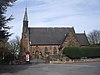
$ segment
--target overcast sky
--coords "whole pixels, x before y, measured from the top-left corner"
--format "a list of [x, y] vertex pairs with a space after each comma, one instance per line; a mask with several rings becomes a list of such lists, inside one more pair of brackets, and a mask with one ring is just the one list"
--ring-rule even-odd
[[13, 15], [14, 18], [16, 18], [7, 25], [13, 26], [14, 27], [10, 30], [13, 34], [14, 33], [11, 38], [14, 38], [15, 36], [19, 36], [21, 37], [23, 21], [24, 14], [25, 8], [26, 6], [28, 9], [28, 13], [29, 27], [74, 27], [74, 28], [77, 33], [82, 33], [85, 29], [86, 34], [87, 34], [94, 30], [100, 30], [100, 0], [17, 0], [14, 4], [14, 6], [9, 8], [8, 7], [7, 16]]

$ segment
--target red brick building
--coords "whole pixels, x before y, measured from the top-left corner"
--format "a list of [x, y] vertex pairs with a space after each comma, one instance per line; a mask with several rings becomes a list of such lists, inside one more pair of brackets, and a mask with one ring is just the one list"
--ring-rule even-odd
[[29, 51], [31, 55], [33, 55], [37, 53], [42, 56], [46, 56], [46, 54], [52, 55], [56, 55], [60, 53], [65, 47], [72, 46], [77, 47], [86, 46], [90, 45], [89, 44], [88, 40], [84, 31], [84, 33], [75, 33], [74, 27], [56, 27], [54, 28], [50, 27], [52, 28], [47, 27], [43, 28], [28, 27], [28, 22], [27, 9], [25, 9], [25, 13], [23, 21], [23, 26], [22, 37], [21, 42], [22, 46], [22, 50], [24, 53], [28, 51], [28, 53]]

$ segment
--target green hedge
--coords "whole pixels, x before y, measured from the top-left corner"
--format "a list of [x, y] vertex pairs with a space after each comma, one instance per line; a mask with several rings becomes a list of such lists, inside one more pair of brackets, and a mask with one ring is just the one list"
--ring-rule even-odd
[[81, 58], [96, 58], [100, 57], [100, 47], [96, 48], [95, 47], [93, 48], [94, 47], [86, 48], [82, 48], [72, 47], [68, 47], [63, 50], [63, 54], [68, 57], [73, 59], [78, 58], [76, 59]]

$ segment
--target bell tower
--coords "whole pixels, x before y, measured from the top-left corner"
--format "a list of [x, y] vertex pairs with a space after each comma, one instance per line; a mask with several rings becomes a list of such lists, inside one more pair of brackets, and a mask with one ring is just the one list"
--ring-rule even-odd
[[23, 31], [22, 29], [22, 35], [21, 44], [23, 53], [27, 52], [28, 50], [29, 52], [29, 34], [28, 25], [28, 21], [27, 8], [25, 8], [25, 12], [23, 20], [23, 29], [22, 27]]

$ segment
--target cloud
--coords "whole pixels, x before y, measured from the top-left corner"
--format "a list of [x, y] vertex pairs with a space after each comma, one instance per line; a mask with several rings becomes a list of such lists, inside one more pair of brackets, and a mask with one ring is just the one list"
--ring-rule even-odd
[[[100, 6], [100, 3], [99, 5], [98, 0], [90, 0], [92, 1], [88, 0], [87, 1], [81, 0], [39, 0], [42, 1], [45, 3], [42, 5], [33, 6], [29, 9], [31, 10], [30, 13], [33, 17], [30, 17], [30, 22], [34, 23], [32, 24], [34, 27], [36, 24], [37, 27], [37, 25], [40, 26], [49, 26], [53, 24], [55, 24], [52, 26], [57, 26], [61, 25], [65, 26], [66, 25], [75, 25], [73, 26], [78, 25], [84, 25], [89, 24], [87, 25], [92, 25], [99, 22], [96, 22], [97, 19], [96, 18], [95, 16], [97, 15], [99, 20], [100, 15], [99, 17], [98, 14], [99, 16], [100, 9], [97, 7]], [[91, 22], [94, 21], [95, 21], [94, 23]], [[33, 24], [35, 24], [34, 26]], [[92, 18], [94, 19], [91, 19]]]
[[[29, 26], [36, 27], [58, 27], [56, 26], [63, 27], [61, 26], [65, 27], [72, 26], [70, 27], [74, 26], [78, 32], [86, 30], [88, 32], [92, 31], [95, 27], [95, 29], [100, 29], [100, 20], [99, 22], [100, 18], [100, 0], [18, 0], [15, 4], [15, 5], [12, 9], [11, 11], [11, 8], [8, 12], [11, 14], [12, 11], [13, 13], [15, 18], [12, 24], [14, 24], [15, 24], [13, 30], [14, 29], [18, 29], [20, 28], [18, 27], [23, 25], [18, 25], [21, 24], [22, 22], [22, 21], [24, 13], [24, 9], [27, 5], [28, 10], [29, 24]], [[18, 22], [18, 24], [17, 26], [15, 23]], [[16, 12], [14, 11], [17, 10]], [[15, 33], [17, 34], [16, 31]], [[17, 13], [19, 14], [16, 14]]]
[[45, 17], [44, 22], [51, 22], [56, 20], [61, 19], [66, 17], [66, 15], [61, 15], [63, 16], [57, 16], [46, 18]]
[[27, 0], [18, 0], [15, 2], [19, 3], [24, 2]]
[[[41, 21], [39, 20], [46, 22], [53, 22], [55, 20], [62, 18], [80, 15], [84, 16], [87, 15], [87, 16], [92, 15], [99, 15], [100, 11], [100, 3], [99, 5], [100, 1], [100, 0], [85, 0], [87, 1], [81, 0], [22, 0], [18, 1], [21, 3], [25, 2], [23, 3], [27, 2], [27, 6], [29, 11], [28, 10], [29, 14], [30, 16], [30, 14], [34, 16], [34, 17], [31, 18], [36, 18], [34, 19]], [[26, 6], [24, 4], [20, 4], [22, 5]]]

